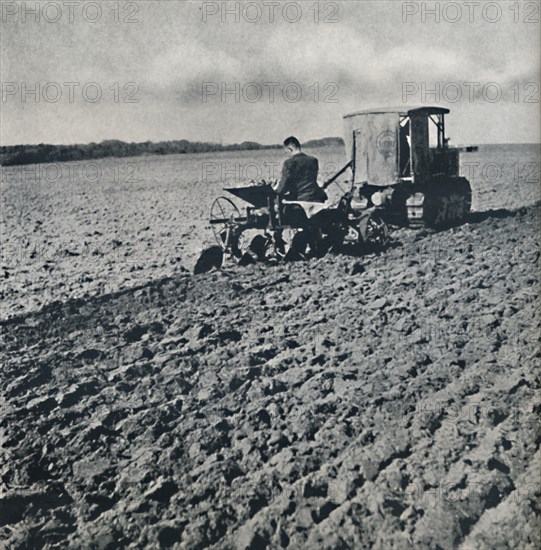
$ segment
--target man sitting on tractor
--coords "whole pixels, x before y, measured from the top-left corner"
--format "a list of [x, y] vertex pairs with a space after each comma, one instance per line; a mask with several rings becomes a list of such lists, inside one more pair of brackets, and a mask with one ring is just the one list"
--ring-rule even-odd
[[273, 187], [274, 191], [285, 199], [292, 201], [297, 201], [316, 202], [323, 203], [327, 199], [325, 192], [318, 186], [317, 182], [318, 168], [319, 168], [317, 159], [302, 152], [300, 142], [296, 137], [290, 136], [283, 143], [285, 151], [291, 156], [284, 163], [280, 180]]
[[282, 223], [302, 229], [293, 238], [288, 252], [286, 254], [286, 245], [282, 238], [282, 230], [274, 231], [277, 255], [285, 255], [286, 258], [295, 259], [303, 257], [308, 247], [314, 253], [318, 253], [315, 249], [320, 230], [309, 218], [313, 215], [312, 208], [318, 211], [322, 209], [322, 205], [327, 199], [326, 193], [317, 183], [317, 178], [319, 165], [317, 159], [302, 152], [300, 142], [296, 137], [290, 136], [283, 143], [285, 151], [291, 156], [284, 163], [280, 180], [271, 185], [273, 189], [282, 200]]

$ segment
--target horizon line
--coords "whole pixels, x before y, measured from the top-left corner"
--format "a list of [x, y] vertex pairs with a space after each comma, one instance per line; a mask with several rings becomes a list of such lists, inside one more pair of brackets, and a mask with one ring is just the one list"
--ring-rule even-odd
[[[281, 147], [282, 143], [261, 143], [257, 141], [249, 140], [245, 140], [240, 142], [228, 143], [209, 141], [192, 140], [183, 138], [153, 141], [154, 140], [136, 141], [127, 141], [115, 138], [107, 138], [100, 141], [94, 141], [83, 143], [47, 143], [43, 142], [37, 143], [22, 143], [7, 145], [0, 143], [0, 147], [21, 147], [44, 146], [58, 146], [65, 147], [86, 146], [94, 144], [99, 145], [108, 142], [115, 142], [139, 145], [147, 143], [153, 143], [151, 144], [185, 141], [192, 144], [199, 143], [197, 144], [214, 145], [224, 147], [230, 147], [250, 143], [264, 147]], [[536, 142], [532, 141], [524, 142], [507, 142], [463, 143], [457, 143], [452, 145], [452, 147], [481, 146], [479, 145], [541, 145], [541, 140]], [[312, 138], [300, 143], [301, 145], [315, 141], [338, 139], [345, 140], [340, 136], [326, 136], [318, 138]]]

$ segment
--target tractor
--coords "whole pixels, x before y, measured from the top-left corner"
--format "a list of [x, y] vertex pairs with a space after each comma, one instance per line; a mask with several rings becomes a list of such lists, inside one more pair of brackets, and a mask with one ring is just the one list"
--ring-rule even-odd
[[[389, 225], [416, 228], [443, 228], [465, 222], [471, 208], [472, 191], [467, 179], [459, 176], [459, 149], [449, 147], [445, 132], [445, 108], [423, 106], [414, 108], [369, 109], [346, 115], [344, 121], [347, 164], [323, 184], [324, 190], [350, 171], [349, 190], [342, 189], [338, 201], [308, 205], [285, 200], [274, 193], [269, 182], [263, 181], [255, 184], [224, 189], [229, 193], [249, 204], [244, 214], [229, 197], [217, 197], [211, 208], [210, 222], [217, 244], [203, 253], [194, 270], [199, 273], [222, 266], [224, 254], [245, 264], [268, 259], [295, 259], [323, 255], [330, 250], [337, 250], [352, 236], [362, 246], [373, 250], [384, 248], [389, 240]], [[290, 239], [284, 238], [287, 234], [293, 235]]]
[[353, 183], [367, 207], [378, 207], [385, 221], [389, 224], [414, 228], [426, 227], [443, 228], [462, 223], [466, 220], [471, 208], [472, 192], [468, 179], [459, 176], [459, 149], [449, 147], [445, 132], [445, 115], [450, 112], [447, 108], [424, 106], [414, 108], [403, 107], [365, 110], [346, 115], [344, 119], [346, 152], [350, 160], [347, 166], [353, 171]]

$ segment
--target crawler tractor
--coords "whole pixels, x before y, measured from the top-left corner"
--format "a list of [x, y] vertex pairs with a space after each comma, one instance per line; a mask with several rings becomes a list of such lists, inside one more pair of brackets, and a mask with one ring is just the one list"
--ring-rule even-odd
[[448, 109], [428, 106], [409, 108], [404, 106], [396, 108], [368, 109], [344, 116], [346, 152], [350, 160], [346, 168], [351, 168], [353, 175], [353, 184], [358, 188], [359, 198], [363, 199], [368, 207], [380, 207], [380, 213], [387, 223], [415, 228], [422, 227], [442, 228], [464, 222], [471, 208], [471, 187], [467, 179], [459, 176], [459, 150], [450, 148], [445, 133], [445, 115], [449, 113]]

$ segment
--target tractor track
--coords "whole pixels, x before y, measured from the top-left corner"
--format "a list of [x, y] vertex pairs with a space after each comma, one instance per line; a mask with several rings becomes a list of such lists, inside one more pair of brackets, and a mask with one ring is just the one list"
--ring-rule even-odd
[[5, 364], [0, 378], [4, 453], [1, 460], [0, 537], [11, 548], [99, 547], [258, 548], [489, 548], [498, 545], [533, 549], [539, 545], [539, 425], [540, 399], [538, 329], [539, 210], [532, 207], [506, 214], [480, 215], [466, 226], [435, 234], [400, 232], [399, 244], [384, 254], [358, 258], [345, 255], [275, 267], [255, 266], [197, 277], [170, 277], [121, 292], [59, 303], [0, 323]]

